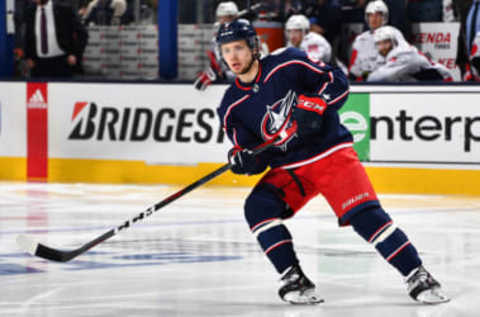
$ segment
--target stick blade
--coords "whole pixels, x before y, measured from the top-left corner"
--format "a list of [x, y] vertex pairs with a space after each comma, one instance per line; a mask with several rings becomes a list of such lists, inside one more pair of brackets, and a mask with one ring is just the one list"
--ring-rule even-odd
[[36, 256], [45, 259], [58, 262], [66, 262], [72, 259], [82, 252], [78, 250], [68, 251], [58, 250], [34, 241], [31, 237], [24, 235], [19, 235], [16, 240], [21, 249], [33, 256]]
[[18, 246], [24, 251], [28, 253], [33, 256], [35, 256], [39, 244], [36, 242], [30, 237], [22, 234], [17, 237], [16, 241]]

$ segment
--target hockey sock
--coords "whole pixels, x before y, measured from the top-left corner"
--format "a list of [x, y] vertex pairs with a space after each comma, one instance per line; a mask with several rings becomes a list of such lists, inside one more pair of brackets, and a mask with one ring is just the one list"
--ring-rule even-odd
[[350, 221], [355, 231], [362, 236], [365, 240], [374, 245], [380, 254], [393, 266], [400, 271], [402, 275], [406, 276], [414, 269], [422, 264], [417, 251], [403, 231], [395, 226], [387, 213], [382, 208], [377, 208], [364, 211], [354, 216]]
[[299, 263], [293, 248], [292, 237], [285, 225], [282, 224], [281, 216], [287, 206], [285, 204], [270, 187], [261, 184], [254, 189], [245, 202], [245, 217], [249, 225], [252, 232], [256, 237], [265, 253], [280, 274], [289, 267]]
[[257, 225], [257, 226], [251, 230], [256, 235], [259, 242], [266, 255], [274, 266], [278, 273], [282, 273], [289, 267], [293, 265], [298, 264], [298, 260], [294, 251], [293, 246], [292, 237], [287, 228], [280, 219], [276, 218], [274, 219], [269, 219]]

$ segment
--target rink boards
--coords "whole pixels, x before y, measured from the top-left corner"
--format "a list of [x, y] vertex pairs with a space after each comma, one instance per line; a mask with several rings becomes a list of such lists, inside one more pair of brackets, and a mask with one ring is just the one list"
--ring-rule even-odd
[[[220, 127], [216, 111], [226, 86], [220, 85], [212, 86], [204, 92], [197, 92], [191, 85], [147, 83], [2, 83], [0, 89], [0, 180], [27, 180], [55, 182], [136, 183], [154, 183], [187, 184], [224, 164], [230, 144]], [[379, 192], [480, 194], [480, 118], [477, 101], [480, 96], [480, 87], [470, 86], [352, 86], [350, 97], [340, 113], [341, 119], [355, 137], [355, 148]], [[252, 185], [259, 177], [239, 177], [228, 172], [212, 181], [213, 184], [232, 185]]]

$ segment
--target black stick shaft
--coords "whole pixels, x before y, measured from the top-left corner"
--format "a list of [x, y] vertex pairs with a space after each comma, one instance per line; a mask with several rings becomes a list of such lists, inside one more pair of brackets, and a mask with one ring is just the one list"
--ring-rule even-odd
[[[34, 255], [47, 259], [60, 262], [66, 262], [84, 253], [95, 246], [112, 237], [120, 231], [128, 228], [133, 224], [151, 215], [165, 206], [218, 176], [229, 170], [233, 166], [229, 163], [228, 163], [191, 184], [162, 200], [136, 216], [117, 227], [108, 231], [77, 249], [69, 251], [64, 251], [55, 249], [39, 243], [37, 248]], [[272, 140], [253, 150], [253, 154], [256, 155], [266, 150], [274, 145], [275, 140]]]

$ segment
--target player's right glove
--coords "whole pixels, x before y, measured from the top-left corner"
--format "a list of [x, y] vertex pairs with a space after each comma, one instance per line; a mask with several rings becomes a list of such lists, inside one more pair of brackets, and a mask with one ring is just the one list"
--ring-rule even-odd
[[322, 125], [323, 121], [323, 114], [327, 108], [327, 104], [324, 99], [317, 95], [313, 95], [309, 96], [305, 95], [299, 95], [298, 97], [296, 106], [293, 110], [293, 118], [297, 123], [297, 134], [301, 139], [305, 140], [312, 136], [317, 135], [321, 132]]
[[228, 153], [228, 159], [231, 166], [231, 171], [236, 174], [244, 174], [251, 175], [260, 173], [264, 171], [267, 165], [261, 163], [256, 155], [252, 151], [247, 149], [243, 149], [238, 146], [234, 146]]
[[197, 78], [194, 83], [194, 87], [197, 89], [202, 91], [206, 89], [211, 83], [217, 79], [217, 77], [215, 73], [211, 67], [208, 67], [208, 69], [198, 74]]

